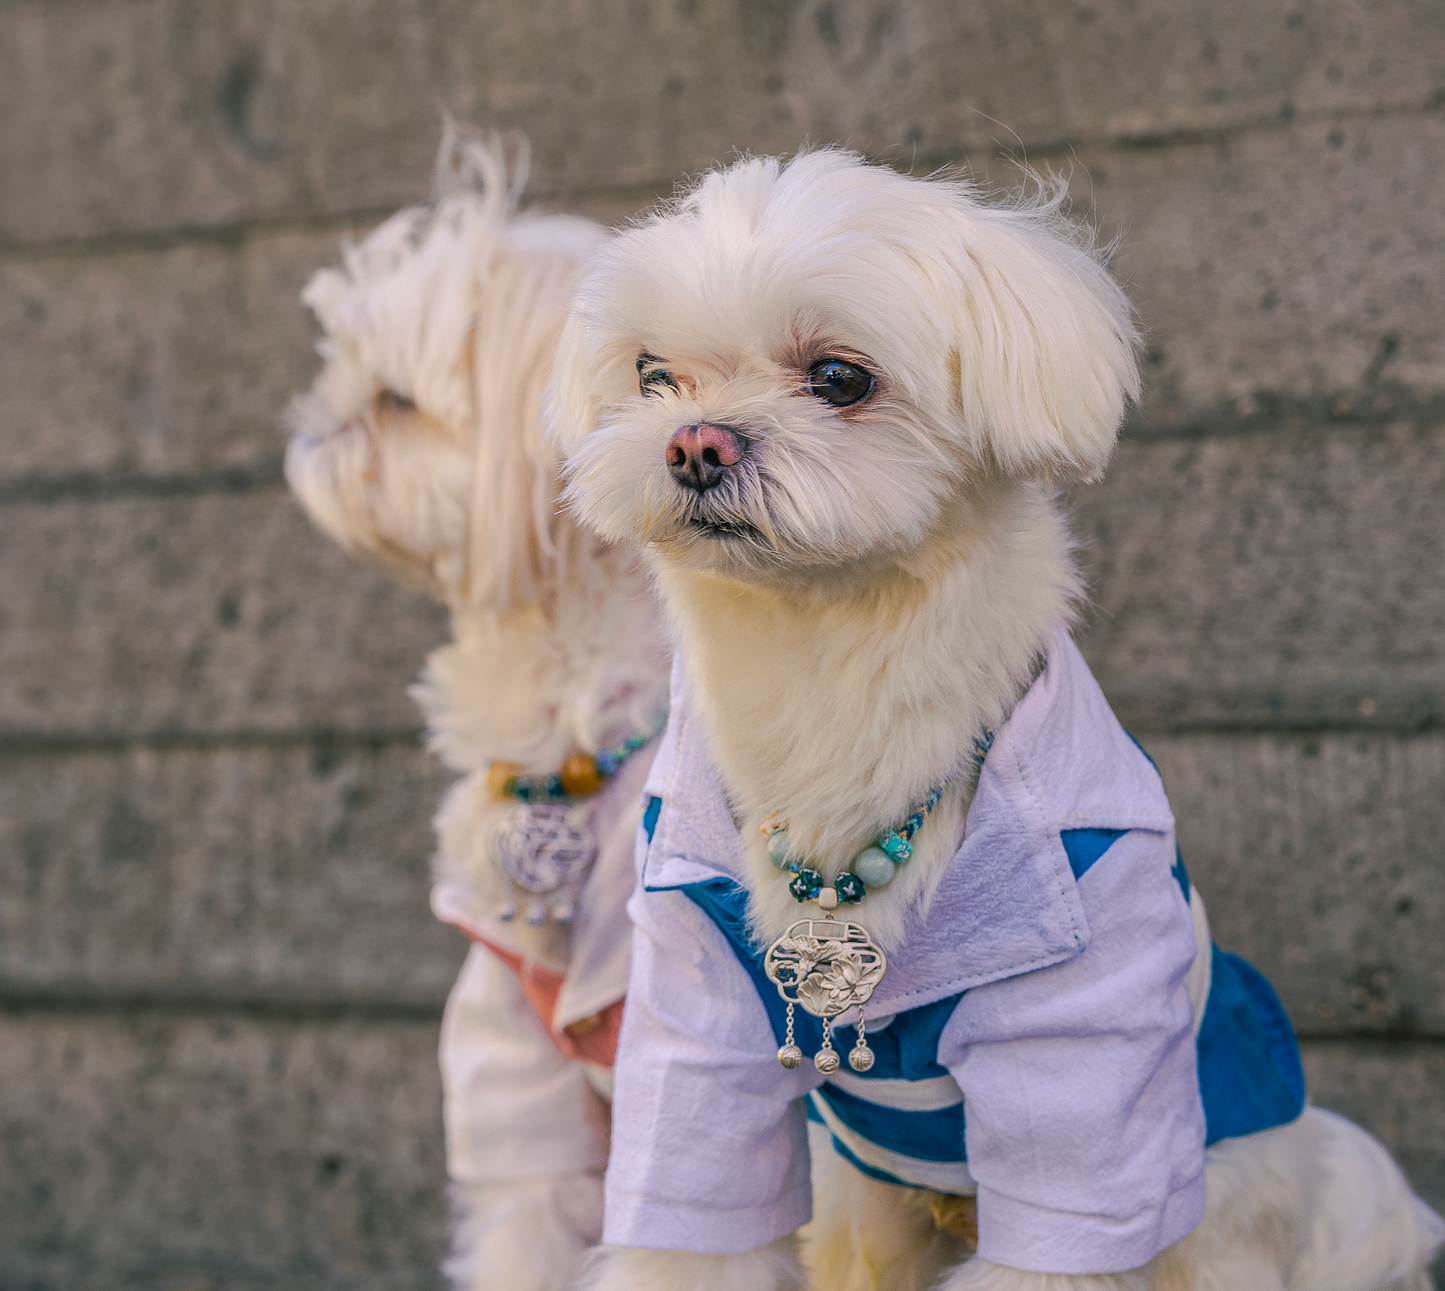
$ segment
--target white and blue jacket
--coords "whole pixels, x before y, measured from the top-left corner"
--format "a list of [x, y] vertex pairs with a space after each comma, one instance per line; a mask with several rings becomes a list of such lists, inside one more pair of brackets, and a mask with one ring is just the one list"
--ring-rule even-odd
[[[632, 969], [617, 1065], [604, 1237], [611, 1244], [722, 1253], [756, 1249], [811, 1217], [807, 1119], [823, 1122], [839, 1152], [870, 1175], [903, 1184], [978, 1196], [979, 1254], [1004, 1265], [1044, 1272], [1095, 1273], [1134, 1269], [1189, 1232], [1203, 1215], [1205, 1143], [1291, 1121], [1303, 1110], [1303, 1082], [1294, 1035], [1268, 983], [1243, 961], [1215, 950], [1175, 846], [1173, 817], [1154, 766], [1119, 725], [1073, 642], [1062, 632], [1050, 644], [1047, 666], [998, 732], [981, 770], [961, 844], [928, 905], [911, 924], [867, 1010], [875, 1066], [863, 1076], [844, 1069], [825, 1080], [810, 1064], [789, 1073], [777, 1064], [785, 1005], [761, 970], [763, 948], [749, 938], [743, 849], [680, 665], [674, 671], [671, 724], [650, 774], [639, 849], [640, 885], [628, 908], [635, 925]], [[799, 1009], [797, 1037], [806, 1054], [821, 1047], [821, 1023]]]

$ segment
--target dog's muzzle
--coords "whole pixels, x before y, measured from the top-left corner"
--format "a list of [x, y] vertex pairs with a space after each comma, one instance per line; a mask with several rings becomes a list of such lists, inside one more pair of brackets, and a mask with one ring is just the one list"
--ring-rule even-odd
[[744, 458], [747, 450], [747, 440], [730, 426], [709, 424], [694, 424], [680, 427], [673, 434], [666, 448], [665, 457], [671, 477], [680, 485], [701, 494], [715, 487], [723, 481], [729, 470]]

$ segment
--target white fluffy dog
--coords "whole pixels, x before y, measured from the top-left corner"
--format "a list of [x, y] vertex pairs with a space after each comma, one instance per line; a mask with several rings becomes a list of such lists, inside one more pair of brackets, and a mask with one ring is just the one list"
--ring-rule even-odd
[[449, 791], [435, 823], [440, 841], [433, 909], [476, 942], [447, 1005], [441, 1044], [449, 1167], [458, 1214], [449, 1273], [458, 1287], [553, 1291], [569, 1283], [582, 1252], [601, 1232], [601, 1169], [606, 1160], [608, 1080], [627, 975], [629, 931], [623, 907], [630, 891], [640, 790], [667, 695], [667, 657], [656, 604], [635, 557], [582, 531], [556, 508], [558, 463], [539, 432], [539, 402], [580, 267], [608, 233], [582, 218], [512, 214], [522, 175], [509, 182], [502, 145], [461, 136], [449, 126], [438, 167], [438, 201], [399, 213], [346, 253], [344, 270], [318, 272], [303, 295], [324, 326], [325, 370], [291, 409], [287, 477], [316, 523], [345, 549], [434, 594], [451, 610], [453, 640], [432, 654], [414, 694], [425, 711], [432, 746], [463, 778]]
[[[1187, 881], [1158, 773], [1118, 725], [1068, 634], [1082, 587], [1054, 487], [1101, 473], [1138, 380], [1131, 308], [1098, 254], [1061, 213], [1062, 190], [996, 205], [960, 182], [914, 180], [835, 150], [748, 161], [706, 176], [677, 204], [603, 247], [577, 298], [560, 349], [548, 416], [569, 451], [570, 499], [607, 540], [645, 544], [679, 632], [670, 727], [648, 780], [631, 981], [617, 1077], [603, 1242], [584, 1279], [589, 1291], [767, 1291], [804, 1285], [799, 1227], [819, 1290], [1056, 1291], [1354, 1291], [1429, 1284], [1424, 1267], [1443, 1230], [1378, 1144], [1343, 1119], [1306, 1107], [1297, 1045], [1272, 990], [1244, 961], [1212, 949], [1202, 903]], [[836, 1152], [809, 1184], [809, 1139]]]

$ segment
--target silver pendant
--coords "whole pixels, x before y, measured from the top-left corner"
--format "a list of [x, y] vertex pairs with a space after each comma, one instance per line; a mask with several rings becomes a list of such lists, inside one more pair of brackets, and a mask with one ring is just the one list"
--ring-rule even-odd
[[849, 1062], [860, 1073], [872, 1067], [874, 1058], [866, 1043], [862, 1010], [886, 972], [886, 957], [861, 925], [847, 921], [806, 919], [795, 922], [769, 947], [764, 960], [764, 970], [788, 1005], [786, 1042], [778, 1055], [780, 1064], [789, 1069], [799, 1066], [802, 1056], [793, 1038], [793, 1010], [795, 1003], [824, 1021], [822, 1048], [814, 1058], [815, 1067], [826, 1076], [835, 1072], [841, 1064], [832, 1044], [832, 1019], [854, 1007], [859, 1009], [858, 1039]]
[[[579, 893], [598, 855], [598, 844], [586, 821], [587, 809], [558, 804], [523, 804], [509, 811], [497, 827], [492, 845], [493, 858], [506, 878], [533, 898], [526, 905], [527, 923], [540, 927], [550, 917], [561, 924], [571, 921]], [[505, 921], [517, 916], [516, 902], [507, 901], [497, 908], [498, 917]]]

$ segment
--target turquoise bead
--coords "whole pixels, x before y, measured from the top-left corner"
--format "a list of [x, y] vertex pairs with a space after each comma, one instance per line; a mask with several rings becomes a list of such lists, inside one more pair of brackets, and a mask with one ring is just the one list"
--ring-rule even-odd
[[789, 845], [787, 831], [783, 829], [778, 829], [769, 836], [766, 849], [768, 858], [775, 868], [785, 869], [789, 856]]
[[870, 890], [886, 886], [894, 876], [895, 864], [885, 851], [875, 846], [870, 846], [862, 851], [855, 860], [852, 869]]

